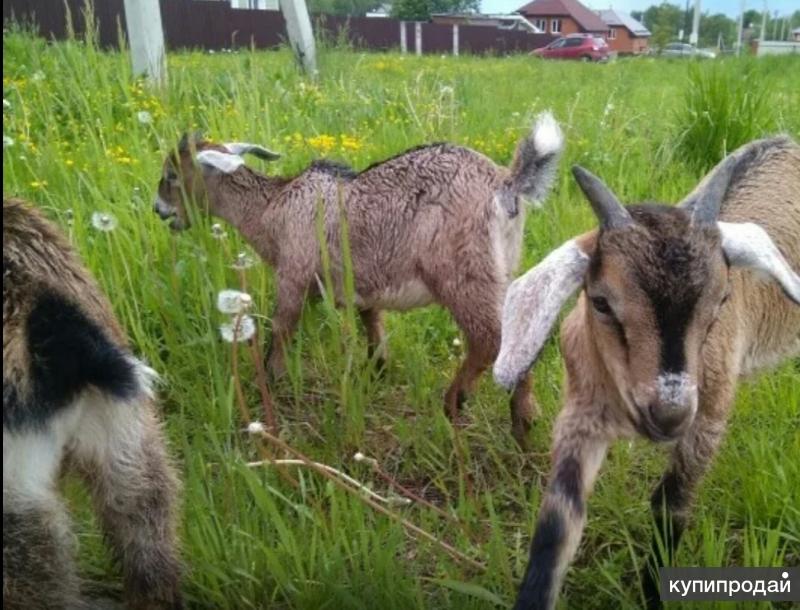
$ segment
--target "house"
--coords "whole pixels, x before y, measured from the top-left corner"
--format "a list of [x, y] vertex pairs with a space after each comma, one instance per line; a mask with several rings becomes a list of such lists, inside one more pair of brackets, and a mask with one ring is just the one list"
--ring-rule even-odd
[[555, 35], [564, 35], [576, 33], [590, 33], [605, 36], [609, 28], [597, 14], [576, 0], [534, 0], [515, 11], [530, 21], [543, 32]]
[[793, 40], [796, 41], [800, 41], [800, 27], [799, 27], [792, 30]]
[[540, 34], [544, 32], [539, 29], [525, 17], [519, 14], [491, 14], [469, 13], [435, 13], [431, 15], [431, 21], [436, 24], [449, 25], [472, 25], [494, 27], [500, 29]]
[[389, 18], [391, 15], [392, 7], [392, 3], [384, 3], [369, 11], [368, 10], [365, 16], [373, 18]]
[[270, 10], [275, 11], [279, 10], [279, 5], [278, 0], [230, 0], [231, 8], [238, 9], [249, 9]]
[[638, 54], [647, 52], [649, 44], [650, 31], [642, 24], [626, 13], [612, 9], [598, 11], [598, 15], [608, 27], [606, 39], [611, 50], [621, 54]]

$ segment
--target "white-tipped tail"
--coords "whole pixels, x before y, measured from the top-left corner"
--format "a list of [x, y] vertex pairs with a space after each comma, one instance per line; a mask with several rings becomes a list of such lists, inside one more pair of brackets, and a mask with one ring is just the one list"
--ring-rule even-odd
[[533, 129], [533, 137], [535, 150], [541, 156], [559, 153], [563, 150], [564, 144], [564, 136], [559, 124], [554, 117], [551, 111], [547, 110], [538, 115]]

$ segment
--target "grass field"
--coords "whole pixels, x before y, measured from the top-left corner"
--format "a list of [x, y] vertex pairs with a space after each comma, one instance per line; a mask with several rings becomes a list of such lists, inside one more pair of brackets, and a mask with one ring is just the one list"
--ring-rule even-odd
[[[392, 507], [393, 511], [488, 566], [484, 573], [453, 560], [436, 545], [409, 537], [399, 525], [305, 468], [286, 469], [299, 485], [290, 485], [273, 467], [248, 468], [245, 463], [259, 456], [237, 411], [230, 345], [220, 340], [216, 292], [240, 286], [240, 274], [230, 266], [245, 246], [229, 227], [225, 239], [214, 239], [208, 223], [174, 236], [150, 210], [164, 155], [183, 131], [199, 128], [215, 139], [258, 142], [285, 154], [277, 163], [251, 162], [269, 173], [291, 174], [323, 154], [360, 168], [419, 143], [444, 139], [473, 147], [508, 164], [515, 144], [540, 110], [551, 107], [567, 133], [567, 149], [552, 196], [528, 218], [522, 268], [527, 269], [564, 240], [593, 226], [592, 216], [567, 171], [577, 161], [604, 177], [624, 200], [679, 201], [726, 146], [769, 132], [800, 133], [800, 57], [733, 60], [700, 66], [641, 58], [602, 65], [546, 63], [528, 58], [415, 57], [323, 48], [317, 84], [299, 76], [287, 51], [228, 54], [181, 53], [169, 56], [170, 81], [164, 91], [152, 91], [131, 78], [127, 55], [101, 52], [80, 41], [50, 44], [13, 31], [4, 35], [3, 190], [35, 202], [64, 228], [111, 299], [136, 348], [163, 376], [161, 405], [171, 446], [184, 481], [181, 533], [187, 572], [185, 591], [191, 607], [230, 609], [263, 608], [486, 608], [510, 606], [523, 571], [547, 467], [551, 426], [560, 404], [561, 361], [555, 342], [550, 343], [536, 369], [536, 391], [543, 412], [532, 434], [535, 453], [521, 454], [511, 438], [505, 395], [486, 376], [467, 408], [472, 424], [456, 433], [442, 414], [442, 396], [463, 353], [457, 328], [443, 309], [431, 308], [388, 317], [390, 361], [382, 379], [371, 373], [363, 338], [342, 313], [322, 303], [308, 306], [291, 353], [288, 379], [273, 388], [283, 439], [312, 458], [342, 470], [385, 494], [388, 484], [352, 456], [358, 451], [378, 460], [383, 470], [460, 520], [461, 526], [423, 506]], [[680, 548], [678, 565], [799, 565], [800, 554], [800, 367], [790, 362], [767, 376], [742, 385], [725, 444], [699, 495], [691, 527]], [[645, 442], [614, 445], [590, 502], [586, 535], [559, 602], [563, 609], [637, 608], [640, 604], [637, 574], [651, 535], [648, 497], [665, 463], [663, 450]], [[114, 597], [121, 592], [80, 484], [66, 482], [80, 540], [82, 568], [94, 592]], [[274, 283], [270, 270], [257, 264], [244, 272], [256, 314], [268, 324]], [[239, 371], [252, 418], [261, 412], [252, 359], [241, 349]], [[118, 223], [112, 231], [98, 231], [91, 222], [94, 212], [111, 213]]]

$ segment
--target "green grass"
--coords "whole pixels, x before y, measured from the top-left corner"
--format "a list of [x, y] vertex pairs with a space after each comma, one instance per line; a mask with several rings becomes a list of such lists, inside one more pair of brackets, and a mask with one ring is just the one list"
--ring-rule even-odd
[[[506, 164], [537, 111], [551, 107], [565, 128], [568, 145], [552, 197], [528, 219], [522, 269], [529, 267], [562, 241], [593, 226], [591, 214], [567, 172], [576, 161], [601, 174], [623, 199], [677, 201], [701, 176], [678, 146], [691, 78], [688, 63], [638, 59], [603, 65], [548, 63], [527, 58], [417, 57], [325, 49], [320, 57], [321, 77], [316, 85], [299, 76], [286, 51], [214, 55], [183, 53], [169, 56], [170, 85], [156, 93], [132, 81], [127, 57], [73, 41], [54, 45], [14, 32], [4, 35], [4, 136], [14, 140], [4, 151], [3, 193], [33, 200], [63, 227], [109, 295], [137, 350], [164, 376], [161, 405], [171, 446], [184, 481], [181, 532], [187, 571], [185, 589], [192, 608], [488, 608], [511, 603], [524, 567], [548, 460], [550, 430], [560, 404], [561, 362], [555, 342], [549, 343], [536, 370], [536, 391], [543, 410], [532, 436], [536, 453], [521, 455], [511, 438], [506, 396], [486, 377], [467, 406], [473, 424], [456, 435], [442, 414], [442, 396], [462, 355], [457, 328], [444, 310], [433, 308], [388, 316], [390, 362], [383, 378], [372, 376], [362, 335], [352, 331], [351, 316], [322, 303], [308, 306], [290, 355], [288, 380], [274, 388], [284, 439], [314, 459], [335, 466], [385, 492], [387, 485], [351, 457], [357, 450], [375, 458], [396, 479], [431, 498], [466, 524], [466, 533], [429, 509], [415, 506], [393, 509], [489, 567], [483, 574], [461, 566], [432, 544], [411, 540], [399, 526], [307, 470], [291, 470], [301, 485], [293, 489], [274, 470], [245, 467], [258, 453], [241, 431], [231, 374], [231, 351], [219, 338], [215, 293], [240, 282], [230, 264], [244, 246], [231, 228], [225, 241], [213, 239], [207, 222], [175, 236], [150, 211], [163, 156], [183, 131], [200, 127], [215, 139], [258, 142], [284, 153], [283, 160], [267, 165], [254, 161], [264, 172], [292, 174], [323, 152], [359, 168], [420, 143], [441, 139], [469, 145]], [[692, 525], [679, 552], [679, 565], [798, 565], [800, 558], [800, 376], [797, 365], [787, 364], [765, 377], [742, 385], [726, 442], [699, 495]], [[650, 538], [649, 494], [665, 464], [662, 449], [642, 442], [614, 446], [591, 499], [585, 538], [560, 600], [561, 608], [633, 608], [640, 605], [636, 574]], [[725, 69], [756, 75], [776, 130], [800, 133], [800, 58], [785, 57], [747, 64], [725, 59]], [[120, 587], [79, 484], [69, 484], [80, 539], [82, 567], [96, 590], [116, 596]], [[245, 273], [258, 315], [268, 317], [275, 292], [271, 271], [258, 264]], [[253, 364], [242, 350], [240, 370], [253, 417], [260, 413]], [[112, 233], [97, 232], [90, 223], [93, 211], [111, 212], [120, 222]], [[150, 112], [151, 124], [138, 122], [140, 111]]]

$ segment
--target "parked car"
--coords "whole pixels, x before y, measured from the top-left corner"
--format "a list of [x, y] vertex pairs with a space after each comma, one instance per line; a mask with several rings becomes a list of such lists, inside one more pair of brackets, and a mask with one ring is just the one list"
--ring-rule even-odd
[[712, 59], [716, 57], [715, 53], [707, 50], [699, 49], [692, 45], [687, 43], [676, 42], [665, 45], [660, 54], [665, 57], [701, 58], [708, 58]]
[[555, 59], [573, 59], [585, 61], [608, 61], [610, 52], [605, 40], [601, 37], [588, 34], [571, 34], [555, 40], [543, 48], [534, 50], [533, 54], [542, 58]]

